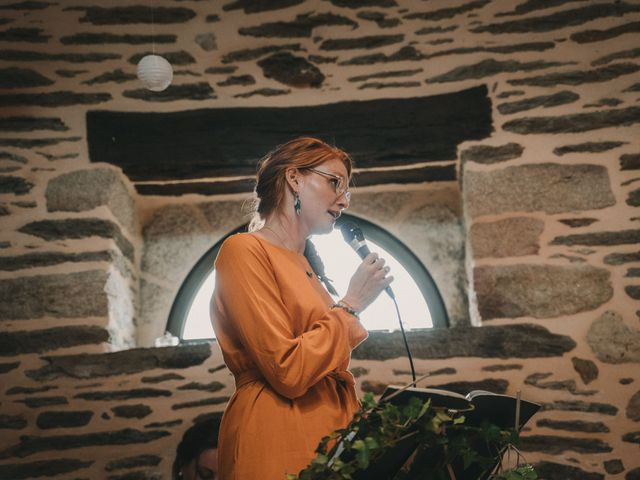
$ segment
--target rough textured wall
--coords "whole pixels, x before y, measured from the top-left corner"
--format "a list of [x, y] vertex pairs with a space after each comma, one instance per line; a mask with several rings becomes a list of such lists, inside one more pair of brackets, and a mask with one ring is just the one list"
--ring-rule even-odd
[[[230, 394], [230, 379], [223, 369], [212, 373], [220, 362], [217, 349], [202, 365], [125, 357], [127, 366], [142, 362], [141, 370], [95, 370], [93, 357], [67, 356], [123, 348], [133, 343], [140, 294], [158, 258], [164, 255], [151, 227], [154, 211], [198, 210], [194, 227], [174, 245], [205, 249], [201, 231], [220, 233], [229, 225], [215, 213], [209, 218], [198, 205], [239, 201], [239, 197], [206, 198], [192, 193], [179, 198], [139, 197], [123, 174], [112, 166], [90, 164], [84, 116], [91, 109], [170, 112], [196, 108], [317, 105], [340, 101], [437, 95], [486, 84], [493, 109], [494, 134], [488, 140], [460, 145], [457, 161], [461, 188], [400, 177], [405, 185], [361, 188], [359, 197], [368, 201], [353, 211], [376, 221], [368, 202], [381, 191], [410, 191], [419, 205], [421, 190], [431, 198], [439, 188], [456, 194], [445, 205], [453, 212], [447, 224], [458, 246], [462, 240], [460, 211], [464, 211], [471, 315], [485, 327], [413, 337], [420, 371], [437, 373], [432, 384], [465, 390], [479, 385], [541, 401], [546, 408], [532, 423], [524, 449], [545, 478], [639, 478], [638, 305], [638, 192], [640, 100], [639, 58], [640, 5], [635, 1], [457, 1], [432, 3], [396, 0], [292, 0], [267, 2], [155, 2], [155, 50], [167, 56], [176, 71], [174, 86], [158, 96], [141, 89], [134, 76], [137, 59], [152, 49], [149, 7], [111, 1], [107, 7], [33, 2], [6, 3], [0, 11], [0, 248], [0, 315], [2, 322], [0, 478], [31, 478], [43, 471], [60, 478], [167, 478], [171, 451], [192, 418], [224, 407], [211, 398]], [[360, 387], [376, 392], [380, 383], [409, 379], [394, 338], [370, 339], [355, 355]], [[410, 214], [385, 225], [418, 251], [420, 239], [450, 247], [438, 220], [428, 216], [423, 225]], [[452, 295], [466, 288], [458, 263], [440, 277], [453, 284]], [[142, 295], [143, 312], [160, 304], [151, 294]], [[111, 463], [140, 454], [164, 457]], [[388, 169], [392, 171], [422, 166], [418, 161]], [[112, 366], [114, 358], [101, 354], [97, 363]], [[461, 263], [465, 257], [456, 246], [450, 256]], [[172, 407], [192, 401], [204, 403], [176, 409]], [[153, 348], [142, 355], [152, 359], [159, 355]], [[142, 250], [142, 224], [149, 242]], [[169, 292], [158, 289], [164, 306]], [[424, 259], [434, 252], [422, 245]], [[138, 219], [134, 198], [144, 218]]]

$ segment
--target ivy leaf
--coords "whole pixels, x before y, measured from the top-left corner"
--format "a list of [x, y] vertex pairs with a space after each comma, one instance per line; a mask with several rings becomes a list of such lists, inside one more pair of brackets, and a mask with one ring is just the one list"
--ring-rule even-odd
[[378, 404], [374, 398], [372, 393], [368, 392], [367, 392], [361, 400], [362, 408], [365, 411], [374, 409]]
[[364, 441], [359, 439], [354, 442], [352, 446], [355, 451], [356, 449], [356, 459], [358, 463], [359, 468], [366, 469], [369, 465], [369, 449]]
[[319, 465], [325, 465], [327, 464], [329, 459], [327, 455], [321, 454], [319, 454], [312, 460], [312, 464]]

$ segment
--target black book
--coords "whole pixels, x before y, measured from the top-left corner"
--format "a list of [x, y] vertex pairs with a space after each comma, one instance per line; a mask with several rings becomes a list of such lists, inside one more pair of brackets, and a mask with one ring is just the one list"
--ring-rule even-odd
[[[504, 429], [512, 429], [516, 424], [516, 411], [519, 407], [518, 431], [540, 409], [540, 405], [511, 396], [483, 391], [473, 391], [465, 396], [458, 393], [439, 389], [395, 386], [387, 386], [379, 402], [390, 402], [399, 406], [406, 405], [413, 396], [423, 401], [430, 400], [433, 407], [445, 408], [453, 414], [457, 413], [465, 416], [464, 426], [481, 426], [485, 421]], [[384, 453], [377, 461], [369, 466], [366, 470], [353, 475], [354, 480], [387, 480], [392, 479], [418, 447], [418, 443], [415, 437], [409, 437]], [[473, 465], [468, 468], [455, 464], [452, 466], [458, 480], [481, 480], [487, 478], [490, 472]], [[413, 458], [414, 462], [428, 462], [444, 452], [430, 452], [420, 457]], [[483, 451], [485, 445], [472, 445], [479, 453], [489, 453]], [[335, 456], [340, 456], [342, 452], [339, 445]], [[367, 432], [360, 432], [361, 436]]]
[[[395, 405], [406, 405], [411, 397], [418, 397], [421, 401], [431, 400], [431, 406], [440, 407], [465, 414], [465, 425], [478, 426], [484, 421], [494, 424], [503, 429], [515, 428], [516, 424], [516, 410], [518, 401], [517, 397], [503, 394], [498, 394], [482, 390], [475, 390], [465, 395], [454, 392], [439, 389], [395, 386], [393, 385], [386, 388], [381, 398], [381, 402], [389, 401]], [[533, 415], [540, 409], [540, 405], [532, 402], [520, 399], [519, 419], [517, 429], [520, 430]]]

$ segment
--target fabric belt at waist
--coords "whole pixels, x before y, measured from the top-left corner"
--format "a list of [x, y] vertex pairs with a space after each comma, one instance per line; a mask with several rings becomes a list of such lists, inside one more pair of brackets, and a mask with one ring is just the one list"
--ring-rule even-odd
[[250, 369], [239, 373], [235, 377], [236, 390], [249, 383], [260, 380], [264, 381], [264, 377], [261, 372], [257, 369]]
[[347, 386], [355, 386], [355, 380], [353, 376], [349, 371], [343, 370], [336, 370], [329, 373], [329, 376], [335, 379], [336, 381], [344, 383]]
[[[236, 390], [249, 383], [256, 381], [265, 381], [264, 377], [258, 369], [250, 369], [239, 373], [235, 377]], [[352, 374], [345, 370], [337, 370], [329, 373], [328, 376], [339, 382], [341, 382], [349, 386], [355, 385], [355, 380]]]

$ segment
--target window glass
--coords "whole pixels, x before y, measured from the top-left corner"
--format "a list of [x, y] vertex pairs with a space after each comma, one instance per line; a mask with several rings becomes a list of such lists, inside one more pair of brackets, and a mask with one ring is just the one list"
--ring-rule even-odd
[[[424, 328], [432, 327], [433, 323], [428, 305], [416, 282], [400, 262], [388, 251], [372, 240], [368, 240], [370, 249], [380, 254], [391, 268], [391, 274], [395, 277], [392, 286], [395, 293], [403, 320], [405, 329]], [[344, 241], [340, 232], [336, 229], [332, 234], [316, 236], [312, 239], [324, 264], [327, 275], [332, 280], [340, 296], [346, 293], [350, 277], [362, 261]], [[211, 295], [215, 286], [215, 271], [210, 271], [200, 285], [186, 314], [181, 337], [184, 341], [213, 338], [214, 334], [209, 317], [209, 304]], [[365, 327], [370, 330], [384, 330], [391, 331], [400, 329], [392, 300], [383, 292], [360, 316]]]

